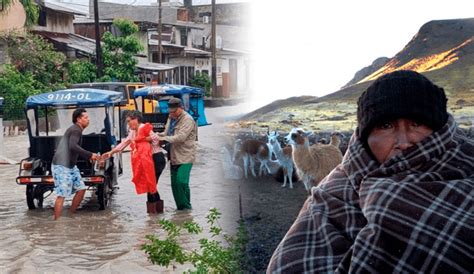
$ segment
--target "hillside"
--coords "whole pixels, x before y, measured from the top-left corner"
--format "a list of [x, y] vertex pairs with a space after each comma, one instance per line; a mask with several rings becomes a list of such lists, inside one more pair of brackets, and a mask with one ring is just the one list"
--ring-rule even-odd
[[292, 125], [281, 125], [282, 117], [292, 114], [297, 123], [314, 130], [349, 130], [355, 127], [355, 115], [357, 98], [375, 79], [394, 70], [409, 69], [422, 73], [438, 85], [444, 87], [449, 99], [448, 103], [450, 111], [464, 127], [471, 127], [474, 119], [474, 18], [461, 19], [430, 21], [422, 26], [418, 32], [404, 48], [382, 66], [362, 79], [357, 79], [361, 74], [357, 75], [346, 86], [340, 90], [320, 98], [307, 99], [295, 105], [294, 98], [277, 101], [284, 107], [275, 108], [268, 105], [244, 117], [245, 120], [257, 120], [262, 121], [262, 114], [265, 118], [265, 124], [285, 130], [290, 129]]
[[318, 98], [314, 96], [300, 96], [298, 97], [292, 97], [285, 99], [275, 101], [244, 116], [240, 119], [253, 119], [253, 117], [257, 117], [271, 112], [275, 110], [294, 106], [297, 106], [311, 102]]
[[345, 85], [341, 88], [345, 88], [352, 85], [357, 83], [365, 78], [370, 75], [377, 71], [382, 67], [389, 61], [390, 61], [390, 58], [384, 57], [380, 57], [378, 58], [372, 62], [372, 64], [358, 71], [352, 79]]

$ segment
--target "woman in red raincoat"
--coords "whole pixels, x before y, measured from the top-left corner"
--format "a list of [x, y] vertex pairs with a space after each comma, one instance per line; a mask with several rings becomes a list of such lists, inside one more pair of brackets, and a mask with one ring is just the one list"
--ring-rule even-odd
[[148, 123], [143, 124], [141, 112], [134, 111], [127, 113], [127, 122], [130, 130], [128, 136], [117, 146], [109, 152], [105, 153], [105, 157], [110, 157], [114, 154], [122, 150], [129, 145], [131, 146], [131, 161], [133, 174], [132, 181], [135, 185], [136, 194], [141, 194], [148, 193], [147, 210], [148, 213], [155, 213], [162, 212], [162, 203], [160, 207], [159, 203], [162, 202], [157, 191], [157, 186], [154, 163], [152, 156], [152, 144], [145, 139], [149, 136], [153, 129], [152, 125]]
[[138, 128], [137, 134], [131, 145], [131, 159], [133, 175], [132, 181], [135, 185], [136, 190], [137, 194], [150, 193], [152, 194], [157, 192], [156, 185], [156, 179], [154, 169], [154, 164], [152, 156], [152, 147], [150, 142], [146, 141], [145, 138], [149, 136], [153, 129], [153, 127], [150, 123], [141, 124]]

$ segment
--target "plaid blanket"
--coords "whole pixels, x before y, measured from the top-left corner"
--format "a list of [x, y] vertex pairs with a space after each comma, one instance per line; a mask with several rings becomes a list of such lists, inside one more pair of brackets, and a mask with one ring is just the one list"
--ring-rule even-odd
[[451, 116], [446, 125], [419, 143], [381, 165], [373, 160], [356, 137], [352, 136], [350, 144], [342, 163], [325, 178], [319, 186], [312, 189], [312, 195], [305, 203], [297, 219], [275, 251], [268, 267], [267, 273], [446, 273], [474, 273], [474, 214], [473, 210], [474, 162], [474, 141], [468, 139], [457, 126]]

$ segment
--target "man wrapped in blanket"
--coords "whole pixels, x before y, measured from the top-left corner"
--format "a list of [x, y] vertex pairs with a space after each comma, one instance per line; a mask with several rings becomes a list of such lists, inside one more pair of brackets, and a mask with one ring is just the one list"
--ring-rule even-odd
[[275, 251], [268, 267], [269, 273], [474, 273], [474, 214], [473, 210], [474, 162], [474, 140], [470, 139], [461, 131], [451, 115], [447, 113], [447, 101], [444, 90], [420, 74], [412, 71], [397, 71], [380, 77], [359, 97], [357, 115], [358, 127], [352, 138], [342, 163], [315, 187], [296, 220]]

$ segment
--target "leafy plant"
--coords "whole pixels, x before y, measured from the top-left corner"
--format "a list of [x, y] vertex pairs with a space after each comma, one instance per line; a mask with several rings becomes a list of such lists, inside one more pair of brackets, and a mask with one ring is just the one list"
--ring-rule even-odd
[[63, 74], [64, 71], [63, 64], [65, 57], [62, 53], [55, 52], [52, 45], [37, 35], [27, 33], [22, 35], [11, 33], [7, 33], [0, 37], [7, 46], [7, 51], [11, 64], [4, 65], [4, 69], [0, 74], [0, 96], [4, 97], [5, 101], [5, 119], [18, 119], [23, 118], [23, 110], [25, 102], [28, 96], [64, 87]]
[[138, 39], [132, 35], [138, 31], [138, 28], [131, 20], [118, 18], [113, 20], [113, 26], [117, 28], [119, 34], [115, 36], [110, 32], [105, 32], [102, 39], [104, 43], [103, 51], [104, 63], [104, 74], [103, 81], [117, 80], [118, 81], [138, 81], [138, 77], [134, 75], [135, 69], [135, 65], [139, 62], [133, 57], [143, 49], [143, 47]]
[[190, 86], [197, 87], [201, 88], [205, 90], [205, 94], [206, 96], [210, 96], [211, 85], [211, 81], [208, 75], [203, 73], [198, 73], [192, 77], [189, 81], [188, 83]]
[[148, 242], [141, 247], [146, 253], [150, 261], [154, 264], [167, 267], [172, 264], [178, 263], [179, 264], [191, 263], [195, 269], [187, 271], [190, 273], [242, 273], [242, 266], [245, 256], [245, 246], [247, 239], [243, 221], [240, 221], [239, 229], [236, 236], [230, 236], [222, 233], [222, 229], [218, 221], [221, 215], [216, 208], [211, 208], [206, 217], [209, 226], [208, 231], [210, 238], [203, 235], [199, 242], [199, 249], [187, 250], [183, 248], [179, 242], [180, 237], [184, 231], [192, 235], [198, 235], [203, 233], [204, 229], [200, 225], [195, 222], [187, 222], [179, 226], [167, 220], [162, 219], [159, 223], [166, 233], [166, 237], [161, 239], [154, 235], [147, 235]]
[[77, 83], [94, 82], [96, 79], [96, 66], [89, 61], [87, 60], [76, 60], [68, 64], [68, 66], [69, 82], [73, 84], [73, 83]]
[[[26, 17], [25, 24], [23, 24], [27, 27], [32, 27], [38, 21], [39, 13], [39, 8], [36, 3], [32, 0], [20, 0], [21, 5], [22, 4], [25, 11]], [[4, 8], [3, 12], [0, 12], [0, 14], [7, 12], [8, 12], [8, 10], [14, 2], [14, 0], [1, 0], [3, 4]]]
[[0, 75], [0, 97], [4, 97], [4, 111], [5, 119], [11, 120], [23, 118], [23, 110], [25, 102], [28, 96], [40, 93], [42, 91], [38, 87], [38, 83], [34, 79], [33, 75], [29, 72], [21, 73], [12, 66], [10, 65], [5, 65], [4, 70]]
[[35, 81], [37, 81], [36, 86], [41, 89], [50, 90], [56, 89], [64, 86], [63, 79], [65, 56], [61, 53], [54, 50], [53, 46], [40, 36], [34, 34], [28, 33], [24, 35], [20, 35], [15, 33], [8, 33], [0, 38], [1, 39], [5, 40], [8, 48], [7, 52], [12, 64], [19, 73], [30, 73]]
[[25, 10], [26, 17], [25, 24], [26, 27], [31, 27], [35, 25], [38, 21], [39, 15], [39, 8], [37, 4], [36, 4], [34, 0], [20, 0], [20, 1], [23, 6]]

